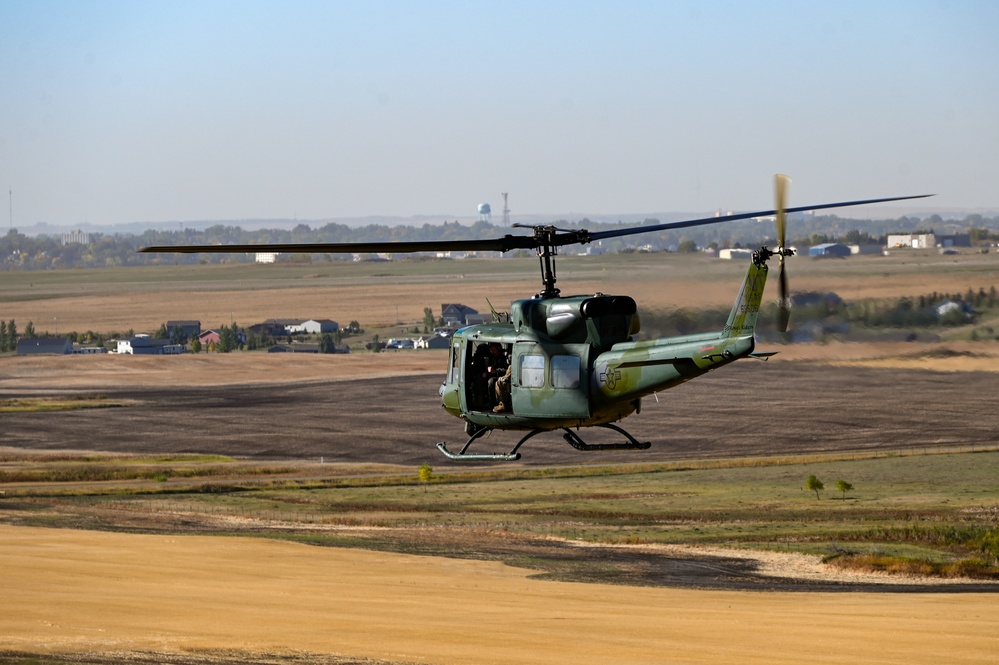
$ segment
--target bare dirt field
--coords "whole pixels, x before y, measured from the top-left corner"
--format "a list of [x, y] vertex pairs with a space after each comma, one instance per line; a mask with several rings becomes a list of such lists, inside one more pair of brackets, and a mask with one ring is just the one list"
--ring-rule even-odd
[[[339, 463], [450, 464], [433, 448], [437, 441], [463, 442], [462, 423], [442, 410], [437, 397], [443, 353], [415, 352], [348, 356], [277, 357], [272, 355], [148, 357], [7, 358], [0, 360], [0, 399], [33, 395], [97, 395], [131, 404], [117, 408], [1, 414], [0, 445], [52, 450], [79, 449], [156, 453], [211, 453], [259, 459], [323, 459]], [[924, 355], [889, 359], [869, 352], [829, 362], [814, 360], [742, 362], [644, 401], [642, 412], [623, 423], [637, 438], [654, 442], [647, 452], [582, 453], [569, 448], [556, 433], [533, 438], [523, 450], [525, 464], [534, 465], [787, 454], [841, 450], [900, 449], [995, 443], [999, 420], [994, 404], [994, 371], [950, 371], [957, 367], [996, 368], [995, 356], [929, 345], [920, 347]], [[491, 450], [514, 445], [516, 434], [497, 432], [481, 444]], [[939, 368], [911, 370], [890, 365], [908, 364]], [[790, 355], [808, 356], [807, 350], [794, 350]], [[919, 395], [918, 408], [912, 407], [912, 395]]]

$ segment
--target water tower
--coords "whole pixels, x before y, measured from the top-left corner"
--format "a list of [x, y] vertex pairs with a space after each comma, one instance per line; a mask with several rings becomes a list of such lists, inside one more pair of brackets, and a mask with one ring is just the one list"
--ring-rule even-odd
[[491, 221], [491, 208], [490, 204], [486, 203], [480, 203], [478, 207], [479, 220], [488, 222]]

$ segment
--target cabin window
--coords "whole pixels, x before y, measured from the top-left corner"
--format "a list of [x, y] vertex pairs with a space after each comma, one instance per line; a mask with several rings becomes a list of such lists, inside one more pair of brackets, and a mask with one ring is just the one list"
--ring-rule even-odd
[[552, 385], [556, 388], [578, 388], [580, 380], [580, 357], [573, 355], [557, 355], [552, 357]]
[[449, 383], [456, 383], [463, 378], [461, 375], [461, 362], [460, 364], [461, 352], [460, 345], [454, 344], [451, 350], [451, 363]]
[[524, 387], [533, 388], [543, 387], [545, 380], [545, 356], [540, 354], [525, 354], [520, 357], [520, 385]]

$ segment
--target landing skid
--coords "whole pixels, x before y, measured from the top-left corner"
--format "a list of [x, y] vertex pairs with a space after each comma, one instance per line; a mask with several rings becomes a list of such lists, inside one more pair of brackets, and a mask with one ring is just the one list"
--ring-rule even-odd
[[484, 434], [493, 431], [489, 428], [482, 427], [474, 430], [469, 438], [459, 452], [455, 453], [449, 451], [443, 441], [437, 444], [438, 449], [448, 458], [454, 460], [487, 461], [514, 461], [519, 460], [521, 456], [518, 451], [522, 444], [532, 437], [546, 430], [536, 429], [526, 435], [507, 453], [470, 454], [466, 452], [473, 441]]
[[645, 450], [651, 448], [651, 442], [639, 442], [632, 435], [622, 428], [613, 424], [608, 423], [598, 426], [616, 431], [624, 436], [629, 440], [623, 443], [607, 444], [586, 444], [577, 433], [564, 428], [565, 433], [563, 437], [569, 445], [578, 450], [585, 451], [612, 450]]
[[[538, 434], [552, 430], [535, 429], [524, 435], [508, 453], [493, 453], [479, 454], [466, 452], [471, 444], [485, 433], [493, 431], [489, 428], [483, 427], [474, 430], [460, 451], [456, 453], [447, 449], [445, 442], [438, 442], [437, 447], [447, 458], [458, 461], [513, 461], [520, 460], [521, 456], [518, 450], [526, 441]], [[609, 423], [599, 426], [615, 431], [625, 436], [627, 441], [621, 443], [605, 444], [587, 444], [577, 433], [566, 428], [562, 428], [565, 433], [563, 437], [567, 443], [577, 450], [584, 451], [625, 450], [644, 450], [651, 447], [651, 442], [640, 442], [621, 427]]]

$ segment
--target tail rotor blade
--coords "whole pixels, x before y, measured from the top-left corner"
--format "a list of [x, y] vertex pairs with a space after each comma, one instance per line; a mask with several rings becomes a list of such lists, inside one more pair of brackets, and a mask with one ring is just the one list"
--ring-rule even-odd
[[780, 250], [784, 248], [786, 240], [786, 204], [787, 190], [790, 183], [790, 178], [782, 174], [777, 174], [774, 178], [774, 186], [777, 239]]
[[791, 181], [789, 177], [778, 173], [774, 179], [775, 207], [776, 216], [777, 252], [779, 259], [779, 290], [777, 327], [780, 332], [787, 332], [790, 318], [790, 300], [787, 276], [785, 270], [785, 257], [792, 254], [791, 250], [786, 249], [786, 204], [788, 187]]
[[790, 297], [788, 291], [788, 286], [783, 257], [781, 257], [779, 273], [779, 287], [778, 318], [777, 325], [779, 332], [783, 333], [787, 332], [790, 318]]

